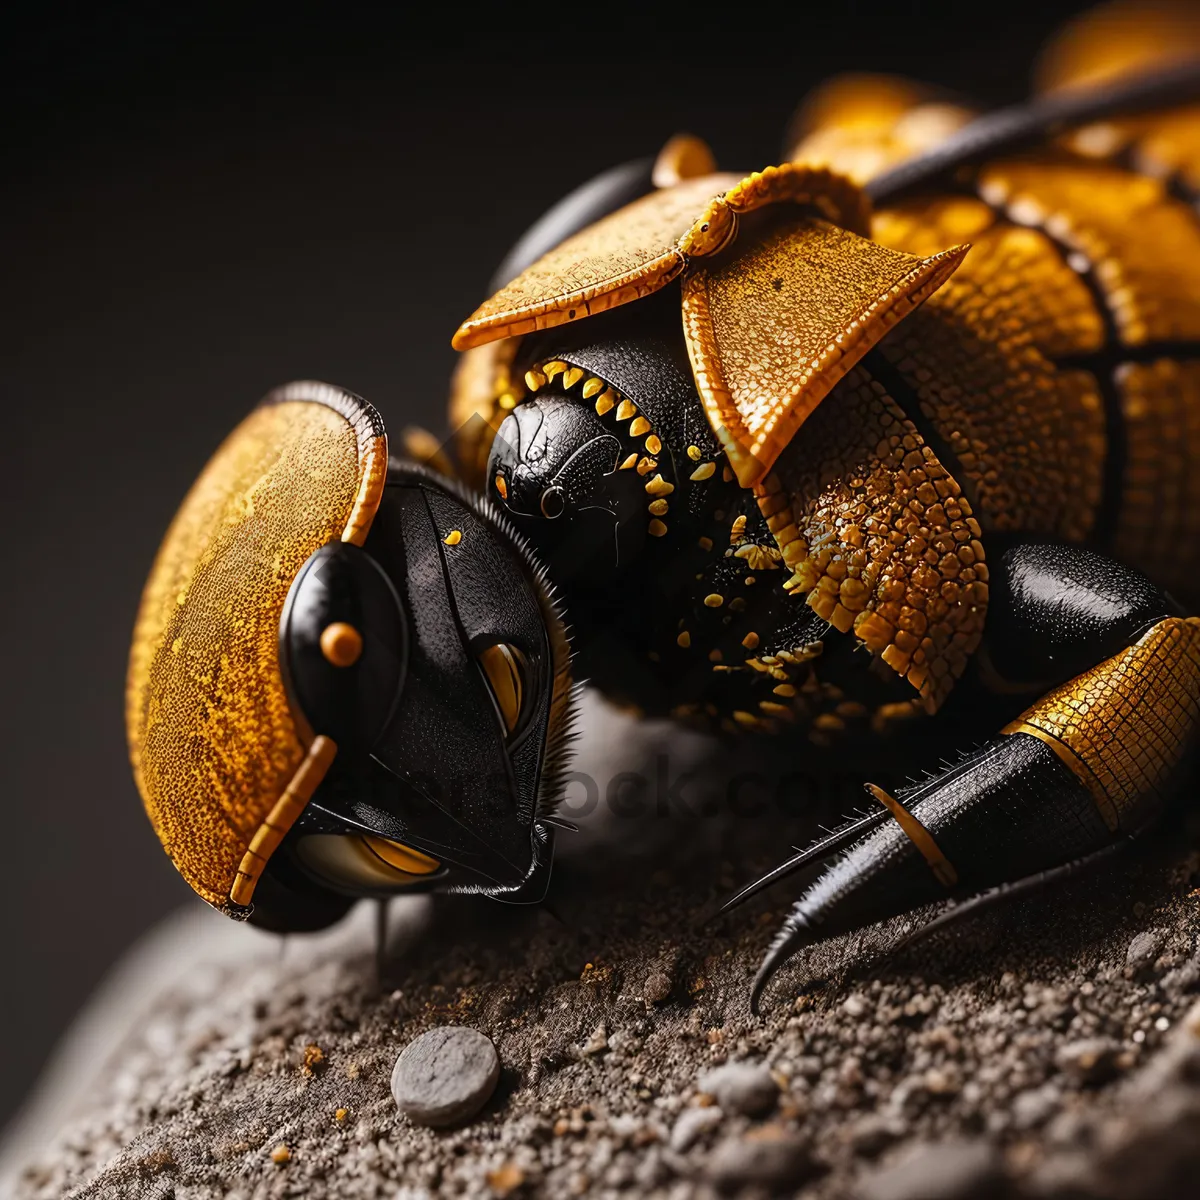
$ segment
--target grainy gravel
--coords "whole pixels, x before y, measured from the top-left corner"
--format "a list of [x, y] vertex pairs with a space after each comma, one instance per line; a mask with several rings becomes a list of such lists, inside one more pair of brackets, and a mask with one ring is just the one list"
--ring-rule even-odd
[[[127, 1024], [107, 1033], [102, 1070], [64, 1069], [71, 1110], [37, 1108], [7, 1157], [16, 1199], [114, 1198], [270, 1200], [296, 1196], [417, 1200], [424, 1196], [799, 1195], [815, 1200], [984, 1195], [1024, 1200], [1173, 1200], [1200, 1178], [1200, 971], [1197, 967], [1200, 830], [1179, 823], [1104, 870], [889, 955], [916, 916], [808, 949], [786, 968], [768, 993], [764, 1019], [749, 1016], [747, 984], [796, 887], [769, 894], [712, 928], [695, 921], [732, 887], [778, 859], [785, 840], [803, 841], [813, 826], [696, 815], [659, 819], [651, 808], [641, 819], [587, 820], [587, 831], [563, 842], [549, 908], [529, 910], [455, 897], [399, 905], [385, 982], [376, 983], [367, 913], [328, 936], [290, 939], [281, 954], [268, 937], [213, 919], [182, 971], [145, 976], [109, 1005]], [[503, 1069], [495, 1091], [475, 1119], [443, 1132], [420, 1127], [398, 1113], [388, 1083], [399, 1051], [430, 1029], [469, 1026], [494, 1043]], [[597, 748], [621, 746], [628, 761], [654, 749], [625, 721], [592, 712]], [[597, 771], [599, 748], [580, 767]]]

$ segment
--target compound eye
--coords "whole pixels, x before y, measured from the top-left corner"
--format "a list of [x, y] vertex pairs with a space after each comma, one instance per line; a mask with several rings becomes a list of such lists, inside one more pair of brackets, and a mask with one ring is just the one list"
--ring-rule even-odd
[[507, 732], [510, 736], [517, 730], [522, 713], [525, 687], [526, 663], [519, 650], [509, 644], [501, 643], [489, 647], [479, 654], [479, 661], [493, 698]]
[[540, 504], [542, 514], [548, 519], [556, 519], [564, 513], [566, 505], [565, 496], [561, 488], [557, 486], [553, 486], [546, 489], [542, 494]]
[[508, 494], [507, 482], [503, 473], [498, 471], [494, 477], [494, 486], [496, 491], [502, 500], [507, 500]]
[[442, 868], [438, 861], [412, 848], [391, 840], [369, 835], [311, 834], [301, 839], [296, 850], [300, 859], [313, 873], [338, 887], [384, 891], [402, 888], [426, 881]]
[[398, 872], [416, 876], [428, 875], [437, 872], [441, 865], [437, 860], [413, 848], [392, 840], [370, 835], [364, 835], [361, 840], [373, 854]]

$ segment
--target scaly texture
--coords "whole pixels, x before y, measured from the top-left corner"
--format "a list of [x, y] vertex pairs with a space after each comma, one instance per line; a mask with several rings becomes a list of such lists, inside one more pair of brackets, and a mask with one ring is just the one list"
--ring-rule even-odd
[[1081, 267], [1089, 268], [1103, 294], [1120, 341], [1135, 347], [1153, 340], [1200, 339], [1200, 294], [1196, 287], [1196, 273], [1200, 266], [1200, 225], [1188, 207], [1171, 197], [1163, 181], [1131, 173], [1109, 163], [1081, 161], [1047, 153], [985, 167], [980, 174], [980, 195], [1021, 223], [1044, 228], [1079, 258]]
[[564, 241], [480, 306], [455, 334], [454, 346], [462, 350], [501, 337], [531, 332], [585, 317], [653, 293], [681, 272], [685, 260], [680, 245], [710, 201], [739, 180], [736, 174], [718, 174], [685, 181], [639, 199]]
[[998, 221], [995, 212], [981, 200], [970, 196], [953, 195], [936, 197], [922, 196], [879, 211], [873, 218], [871, 234], [873, 239], [883, 245], [922, 257], [935, 253], [949, 245], [966, 242], [974, 244]]
[[979, 520], [1003, 530], [1051, 533], [1078, 540], [1089, 533], [1101, 492], [1105, 449], [1105, 418], [1099, 388], [1090, 373], [1057, 371], [1034, 342], [1030, 283], [1017, 267], [1028, 262], [1033, 247], [1022, 231], [999, 227], [983, 235], [956, 276], [880, 347], [917, 395], [921, 413], [940, 433], [962, 469], [960, 481], [977, 501]]
[[993, 298], [1002, 291], [1006, 294], [992, 328], [980, 327], [979, 334], [995, 333], [1001, 321], [1011, 324], [1018, 320], [1037, 350], [1049, 358], [1090, 353], [1104, 346], [1105, 324], [1090, 289], [1044, 233], [1000, 220], [986, 204], [974, 198], [954, 197], [942, 201], [910, 203], [879, 214], [872, 235], [883, 244], [920, 256], [954, 240], [970, 240], [973, 247], [960, 282], [981, 280]]
[[135, 777], [156, 832], [183, 877], [211, 905], [226, 906], [238, 867], [254, 836], [304, 760], [309, 739], [289, 709], [278, 660], [279, 620], [288, 591], [300, 567], [319, 546], [341, 537], [352, 518], [361, 480], [358, 435], [346, 417], [325, 404], [290, 401], [258, 407], [224, 442], [189, 493], [166, 536], [147, 582], [135, 630], [127, 684], [127, 727]]
[[503, 337], [519, 335], [581, 319], [653, 294], [681, 273], [690, 260], [718, 253], [736, 237], [739, 216], [770, 205], [786, 203], [812, 209], [843, 227], [865, 234], [869, 226], [869, 204], [863, 192], [846, 178], [831, 171], [784, 164], [741, 176], [719, 173], [688, 179], [640, 198], [562, 242], [479, 307], [454, 335], [453, 346], [461, 351]]
[[1145, 819], [1147, 805], [1166, 800], [1163, 792], [1195, 738], [1200, 712], [1200, 618], [1169, 618], [1155, 625], [1132, 646], [1051, 692], [1005, 729], [1005, 733], [1026, 733], [1045, 741], [1091, 790], [1100, 812], [1111, 829], [1137, 830]]
[[758, 483], [828, 391], [883, 335], [949, 278], [966, 251], [960, 247], [924, 260], [893, 251], [823, 221], [800, 217], [780, 221], [739, 252], [712, 265], [697, 265], [683, 281], [684, 329], [697, 386], [709, 420], [742, 486]]
[[870, 203], [865, 193], [845, 176], [835, 171], [793, 163], [786, 163], [753, 172], [741, 180], [725, 194], [724, 202], [735, 213], [747, 213], [771, 204], [790, 203], [813, 209], [823, 218], [849, 231], [867, 236], [870, 226]]
[[1194, 466], [1200, 459], [1200, 362], [1180, 362], [1164, 359], [1146, 364], [1124, 364], [1116, 373], [1126, 437], [1126, 458], [1122, 499], [1114, 543], [1118, 554], [1152, 576], [1179, 597], [1190, 602], [1197, 598], [1196, 553], [1200, 543], [1200, 473]]
[[782, 553], [795, 572], [787, 586], [842, 632], [853, 629], [857, 638], [918, 690], [927, 711], [934, 711], [949, 692], [981, 637], [988, 597], [986, 564], [980, 528], [959, 486], [883, 386], [858, 367], [839, 386], [834, 402], [821, 407], [807, 423], [800, 453], [785, 454], [779, 462], [780, 500], [791, 499], [790, 506], [763, 501]]

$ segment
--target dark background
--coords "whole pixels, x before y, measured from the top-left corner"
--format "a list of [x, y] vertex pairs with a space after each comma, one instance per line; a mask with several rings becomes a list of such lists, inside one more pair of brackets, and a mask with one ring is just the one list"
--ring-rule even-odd
[[996, 104], [1022, 96], [1033, 51], [1063, 17], [1085, 5], [861, 4], [845, 4], [789, 28], [769, 28], [751, 5], [727, 6], [709, 31], [687, 5], [669, 23], [568, 31], [556, 16], [526, 31], [441, 30], [437, 43], [414, 37], [402, 19], [335, 5], [324, 14], [206, 5], [7, 8], [0, 22], [0, 171], [0, 389], [6, 546], [3, 597], [0, 932], [5, 968], [0, 990], [0, 1121], [16, 1108], [65, 1023], [130, 939], [191, 895], [166, 861], [142, 812], [125, 759], [121, 695], [127, 642], [141, 584], [173, 508], [220, 439], [269, 387], [296, 377], [326, 378], [371, 399], [393, 430], [412, 420], [441, 431], [452, 330], [480, 299], [486, 279], [511, 241], [550, 203], [603, 167], [652, 152], [685, 127], [708, 138], [723, 168], [754, 168], [778, 160], [783, 124], [809, 85], [849, 68], [911, 73]]

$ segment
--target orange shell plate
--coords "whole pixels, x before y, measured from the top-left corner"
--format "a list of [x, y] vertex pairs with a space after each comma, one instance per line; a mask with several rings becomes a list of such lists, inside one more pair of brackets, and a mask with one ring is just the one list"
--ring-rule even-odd
[[480, 306], [460, 328], [452, 341], [456, 349], [466, 349], [498, 338], [528, 333], [591, 315], [653, 293], [679, 274], [686, 262], [680, 245], [708, 204], [740, 180], [737, 174], [717, 174], [695, 178], [642, 197], [565, 240]]
[[967, 250], [959, 246], [926, 259], [903, 254], [823, 221], [801, 216], [785, 219], [737, 253], [695, 265], [683, 283], [683, 323], [694, 375], [709, 422], [724, 448], [740, 483], [748, 488], [762, 479], [807, 417], [850, 368], [899, 321], [949, 278]]
[[651, 295], [679, 276], [689, 262], [718, 252], [737, 236], [738, 216], [770, 205], [788, 203], [808, 206], [838, 225], [865, 234], [869, 227], [869, 202], [860, 188], [836, 172], [786, 163], [744, 176], [718, 173], [689, 178], [638, 199], [560, 243], [479, 307], [457, 331], [451, 343], [461, 351], [504, 337], [514, 337], [581, 319]]
[[311, 553], [332, 540], [362, 541], [380, 499], [386, 464], [386, 439], [376, 413], [361, 401], [324, 384], [296, 384], [272, 394], [237, 427], [216, 452], [184, 500], [161, 545], [142, 596], [128, 666], [126, 698], [127, 734], [135, 779], [154, 828], [177, 869], [204, 900], [228, 912], [238, 868], [263, 824], [311, 753], [314, 736], [289, 708], [280, 668], [278, 648], [280, 618], [293, 580]]

